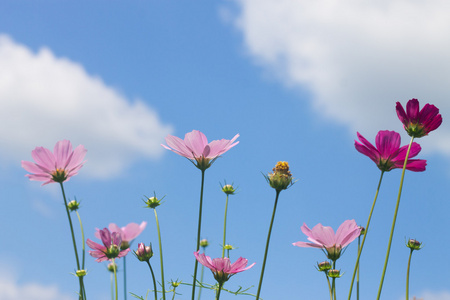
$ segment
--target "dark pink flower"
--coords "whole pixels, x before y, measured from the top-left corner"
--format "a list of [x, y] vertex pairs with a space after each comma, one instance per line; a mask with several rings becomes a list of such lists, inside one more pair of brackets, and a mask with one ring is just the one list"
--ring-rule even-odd
[[427, 103], [419, 112], [419, 101], [416, 99], [412, 99], [407, 102], [406, 108], [406, 113], [400, 102], [396, 102], [396, 111], [398, 116], [400, 120], [403, 124], [405, 129], [410, 136], [419, 138], [428, 135], [428, 133], [436, 129], [441, 125], [442, 121], [442, 117], [439, 113], [439, 109], [433, 105]]
[[347, 220], [343, 223], [342, 223], [335, 234], [332, 228], [319, 223], [310, 230], [305, 223], [301, 228], [302, 232], [306, 235], [311, 243], [298, 241], [300, 242], [293, 243], [294, 246], [303, 247], [309, 247], [322, 249], [326, 251], [328, 258], [334, 261], [338, 259], [340, 256], [342, 249], [348, 245], [360, 235], [361, 228], [356, 224], [355, 220]]
[[[400, 148], [401, 140], [400, 134], [394, 131], [389, 131], [379, 131], [376, 137], [376, 148], [361, 135], [357, 132], [358, 138], [361, 142], [355, 141], [355, 146], [356, 150], [365, 155], [375, 162], [379, 169], [383, 171], [389, 171], [396, 168], [403, 168], [403, 166], [408, 146], [406, 145]], [[411, 147], [407, 164], [406, 169], [417, 172], [425, 171], [426, 167], [426, 160], [418, 159], [409, 159], [418, 155], [421, 150], [421, 146], [413, 141]]]
[[89, 239], [87, 239], [86, 244], [95, 251], [89, 251], [89, 254], [94, 257], [98, 259], [95, 261], [100, 262], [115, 258], [119, 258], [125, 256], [131, 250], [129, 249], [121, 250], [120, 248], [122, 241], [120, 233], [116, 232], [111, 233], [106, 227], [102, 230], [98, 230], [98, 233], [103, 244], [103, 245], [96, 243]]
[[136, 251], [134, 251], [136, 257], [141, 261], [146, 261], [148, 262], [153, 255], [153, 253], [151, 245], [147, 246], [146, 247], [144, 243], [139, 243], [138, 246], [138, 250]]
[[253, 267], [256, 264], [254, 263], [247, 267], [248, 260], [241, 257], [234, 263], [232, 265], [228, 257], [222, 258], [216, 258], [212, 260], [210, 257], [203, 254], [199, 254], [199, 251], [193, 253], [197, 260], [203, 265], [211, 270], [213, 274], [215, 279], [221, 284], [227, 281], [229, 278], [237, 273], [247, 270]]
[[213, 162], [221, 155], [239, 143], [239, 142], [233, 143], [239, 136], [239, 134], [235, 135], [231, 140], [221, 139], [223, 140], [215, 140], [209, 143], [206, 137], [201, 131], [194, 130], [186, 134], [184, 140], [181, 139], [175, 136], [169, 135], [166, 138], [166, 142], [168, 146], [162, 145], [163, 147], [189, 159], [201, 170], [205, 170], [210, 167]]
[[79, 169], [83, 166], [84, 162], [83, 160], [87, 151], [83, 145], [79, 145], [74, 151], [70, 141], [66, 140], [63, 140], [56, 143], [53, 153], [48, 149], [43, 147], [37, 147], [33, 150], [31, 155], [35, 162], [22, 161], [22, 167], [32, 174], [25, 175], [31, 180], [40, 181], [45, 181], [43, 185], [55, 182], [60, 183], [70, 179], [70, 177], [76, 175]]
[[145, 228], [147, 224], [147, 222], [143, 221], [140, 225], [136, 223], [130, 223], [124, 227], [120, 228], [120, 227], [113, 223], [109, 224], [109, 230], [112, 232], [116, 232], [120, 233], [122, 238], [122, 242], [121, 249], [128, 249], [131, 243]]

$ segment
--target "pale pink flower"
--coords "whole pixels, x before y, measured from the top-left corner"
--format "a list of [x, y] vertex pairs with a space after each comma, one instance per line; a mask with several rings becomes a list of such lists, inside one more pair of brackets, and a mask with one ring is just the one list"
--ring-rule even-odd
[[360, 235], [361, 228], [356, 224], [355, 220], [347, 220], [343, 223], [342, 223], [335, 234], [333, 229], [331, 227], [325, 226], [319, 223], [311, 229], [305, 224], [301, 227], [302, 232], [306, 235], [311, 243], [298, 241], [300, 242], [293, 243], [294, 246], [303, 247], [309, 247], [322, 249], [326, 251], [328, 258], [334, 261], [340, 258], [341, 250], [349, 244]]
[[74, 151], [70, 141], [66, 140], [63, 140], [56, 143], [53, 153], [48, 149], [43, 147], [36, 147], [31, 154], [35, 162], [22, 161], [22, 167], [32, 174], [25, 175], [31, 180], [38, 181], [44, 181], [43, 185], [55, 182], [61, 183], [70, 179], [70, 177], [76, 175], [85, 162], [83, 160], [87, 151], [83, 145], [78, 145]]
[[120, 233], [116, 232], [111, 233], [106, 227], [102, 230], [97, 230], [103, 245], [101, 245], [87, 238], [86, 244], [95, 251], [88, 251], [91, 256], [95, 257], [97, 262], [100, 262], [115, 258], [119, 258], [127, 255], [130, 249], [121, 250], [120, 248], [122, 241]]
[[[357, 151], [367, 156], [376, 163], [376, 164], [381, 171], [389, 171], [396, 168], [403, 168], [408, 146], [407, 145], [400, 147], [401, 143], [401, 139], [400, 134], [394, 131], [389, 131], [379, 131], [375, 141], [376, 148], [359, 133], [357, 133], [358, 139], [362, 142], [355, 141], [355, 147]], [[426, 167], [426, 160], [418, 159], [408, 159], [406, 167], [407, 170], [418, 172], [425, 171]], [[410, 149], [409, 158], [412, 158], [418, 155], [421, 150], [420, 144], [413, 142]]]
[[[116, 232], [120, 233], [122, 240], [121, 249], [127, 249], [135, 238], [140, 235], [145, 228], [147, 224], [147, 222], [143, 221], [140, 225], [136, 223], [130, 223], [124, 227], [120, 227], [114, 223], [110, 223], [108, 227], [111, 233]], [[95, 235], [98, 238], [100, 238], [99, 230], [98, 229]]]
[[211, 141], [209, 144], [205, 135], [201, 132], [197, 130], [194, 130], [186, 134], [184, 140], [181, 139], [175, 136], [169, 135], [166, 138], [166, 142], [168, 146], [162, 145], [163, 147], [189, 159], [201, 170], [205, 170], [210, 167], [213, 162], [221, 155], [239, 143], [240, 142], [233, 142], [239, 137], [239, 133], [230, 140], [223, 139]]
[[256, 264], [254, 263], [247, 267], [248, 260], [241, 257], [236, 261], [232, 265], [228, 257], [222, 258], [216, 258], [212, 260], [210, 257], [203, 254], [199, 254], [199, 251], [193, 253], [197, 260], [203, 265], [211, 270], [213, 274], [215, 279], [221, 284], [227, 281], [229, 278], [237, 273], [247, 270], [253, 267]]
[[403, 124], [404, 128], [410, 136], [417, 137], [419, 138], [428, 135], [428, 133], [436, 129], [441, 125], [442, 121], [442, 117], [439, 113], [439, 109], [433, 105], [427, 103], [419, 112], [419, 101], [416, 99], [412, 99], [407, 102], [406, 109], [406, 113], [400, 102], [396, 102], [396, 111], [398, 116], [400, 120]]

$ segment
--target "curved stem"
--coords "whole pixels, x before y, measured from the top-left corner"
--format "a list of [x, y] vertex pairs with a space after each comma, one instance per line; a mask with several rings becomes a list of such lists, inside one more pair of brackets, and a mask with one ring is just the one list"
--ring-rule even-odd
[[[352, 291], [353, 286], [356, 272], [359, 270], [359, 262], [360, 258], [365, 242], [366, 238], [368, 234], [368, 230], [370, 225], [370, 223], [375, 206], [379, 192], [381, 185], [383, 177], [385, 171], [382, 171], [380, 177], [377, 188], [372, 206], [369, 215], [365, 229], [365, 231], [361, 246], [358, 251], [357, 259], [355, 265], [352, 277], [351, 284], [349, 291], [348, 300], [350, 300], [351, 299]], [[359, 285], [359, 280], [358, 282], [358, 287]]]
[[222, 254], [222, 258], [224, 258], [225, 254], [226, 236], [226, 228], [227, 218], [227, 214], [228, 202], [229, 196], [227, 193], [226, 200], [225, 210], [224, 219], [224, 226], [223, 237]]
[[[69, 210], [63, 185], [62, 181], [61, 183], [60, 181], [60, 185], [67, 214], [71, 232], [73, 245], [74, 249], [77, 267], [77, 270], [80, 270], [80, 266], [78, 254], [76, 244], [75, 236], [73, 228], [72, 220], [71, 219]], [[80, 290], [79, 295], [79, 299], [82, 300], [84, 299], [84, 294], [83, 281], [82, 277], [79, 277]]]
[[377, 297], [376, 299], [379, 300], [380, 298], [383, 284], [386, 271], [389, 258], [392, 241], [398, 212], [401, 196], [404, 179], [405, 172], [406, 170], [407, 162], [410, 151], [414, 138], [415, 137], [412, 137], [406, 154], [403, 168], [402, 173], [399, 189], [397, 201], [394, 215], [392, 225], [386, 256], [383, 270]]
[[[202, 173], [201, 184], [200, 200], [199, 209], [198, 225], [197, 238], [196, 251], [199, 251], [200, 245], [200, 238], [201, 226], [202, 214], [203, 194], [204, 184], [205, 170], [201, 170]], [[193, 279], [192, 296], [192, 300], [196, 299], [195, 298], [196, 277], [197, 277], [198, 262], [195, 258], [195, 263]]]
[[163, 258], [163, 254], [161, 238], [160, 227], [158, 218], [157, 213], [155, 208], [154, 210], [157, 227], [159, 244], [160, 258], [161, 271], [162, 289], [163, 299], [165, 300], [165, 282], [164, 275]]
[[260, 293], [262, 285], [265, 267], [268, 251], [270, 241], [271, 233], [275, 216], [279, 195], [281, 191], [276, 190], [276, 196], [273, 211], [271, 220], [268, 233], [263, 263], [261, 272], [260, 279], [256, 296], [256, 300], [259, 300]]
[[332, 288], [330, 282], [329, 278], [326, 272], [323, 273], [325, 274], [328, 284], [330, 296], [330, 300], [333, 300]]
[[409, 300], [409, 281], [410, 269], [411, 259], [413, 251], [413, 249], [411, 249], [409, 257], [407, 269], [406, 284], [406, 300]]
[[149, 261], [148, 259], [147, 261], [146, 261], [150, 269], [152, 277], [154, 288], [154, 290], [155, 300], [158, 300], [157, 293], [157, 289], [155, 277], [153, 270]]

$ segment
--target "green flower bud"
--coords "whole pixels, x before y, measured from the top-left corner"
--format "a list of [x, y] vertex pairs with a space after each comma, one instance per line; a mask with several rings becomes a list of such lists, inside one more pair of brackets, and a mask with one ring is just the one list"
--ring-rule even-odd
[[331, 265], [330, 262], [326, 261], [322, 261], [324, 262], [318, 263], [317, 268], [318, 271], [322, 271], [326, 272], [331, 269]]
[[205, 248], [210, 245], [209, 244], [209, 243], [207, 239], [203, 239], [201, 240], [200, 241], [200, 246], [204, 248]]
[[82, 277], [86, 276], [87, 272], [86, 270], [77, 270], [75, 275], [78, 277]]
[[406, 245], [406, 246], [412, 250], [420, 250], [422, 247], [422, 243], [421, 243], [414, 239], [409, 239]]
[[328, 271], [328, 276], [332, 278], [339, 278], [343, 275], [340, 274], [340, 270], [332, 269]]
[[80, 205], [80, 203], [78, 201], [74, 200], [70, 201], [68, 204], [68, 208], [70, 211], [74, 211], [78, 210], [78, 209]]

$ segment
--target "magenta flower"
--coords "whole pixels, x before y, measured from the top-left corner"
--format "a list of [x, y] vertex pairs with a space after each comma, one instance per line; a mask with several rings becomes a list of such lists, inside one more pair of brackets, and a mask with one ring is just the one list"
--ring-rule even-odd
[[[400, 134], [394, 131], [379, 131], [376, 137], [376, 148], [361, 135], [362, 134], [357, 133], [358, 137], [361, 142], [355, 141], [355, 146], [356, 150], [365, 155], [375, 162], [378, 167], [381, 171], [389, 171], [396, 168], [403, 168], [405, 158], [408, 146], [406, 145], [400, 148], [401, 140]], [[406, 169], [417, 172], [425, 171], [426, 167], [426, 160], [418, 159], [408, 159]], [[417, 156], [421, 150], [420, 144], [413, 142], [410, 150], [409, 157], [411, 158]]]
[[347, 220], [343, 223], [342, 223], [335, 234], [332, 228], [319, 223], [310, 230], [305, 223], [301, 228], [303, 233], [308, 236], [308, 240], [312, 243], [298, 241], [300, 242], [293, 243], [294, 246], [303, 247], [309, 247], [322, 249], [327, 252], [327, 257], [334, 261], [340, 257], [342, 249], [348, 245], [360, 235], [361, 228], [356, 223], [354, 220]]
[[139, 261], [146, 261], [148, 262], [153, 255], [153, 253], [151, 243], [149, 246], [145, 246], [145, 244], [143, 243], [139, 243], [138, 246], [138, 250], [136, 251], [134, 251], [135, 256], [137, 257]]
[[211, 141], [209, 144], [206, 137], [202, 132], [195, 130], [186, 134], [184, 140], [181, 139], [175, 136], [169, 135], [166, 138], [166, 142], [168, 146], [162, 145], [163, 147], [189, 159], [201, 170], [205, 170], [210, 167], [213, 162], [221, 155], [239, 143], [239, 142], [233, 143], [239, 137], [239, 133], [230, 140], [223, 139]]
[[121, 250], [120, 247], [122, 242], [122, 238], [120, 233], [116, 232], [111, 233], [106, 227], [102, 230], [98, 230], [99, 235], [103, 245], [96, 243], [89, 239], [87, 239], [86, 244], [95, 251], [89, 251], [89, 254], [94, 257], [97, 258], [96, 261], [99, 262], [105, 261], [110, 259], [124, 257], [131, 250], [129, 249]]
[[427, 103], [419, 112], [419, 101], [416, 99], [412, 99], [407, 102], [406, 108], [406, 113], [400, 102], [396, 102], [396, 111], [398, 116], [400, 120], [403, 124], [405, 129], [410, 136], [419, 138], [428, 135], [428, 133], [436, 129], [441, 125], [442, 121], [442, 117], [439, 113], [439, 109], [434, 106]]
[[83, 145], [79, 145], [74, 151], [71, 142], [67, 140], [63, 140], [56, 143], [53, 154], [49, 149], [42, 147], [37, 147], [31, 152], [32, 157], [36, 163], [26, 161], [22, 161], [22, 167], [32, 174], [25, 175], [31, 180], [38, 181], [46, 181], [42, 184], [44, 185], [55, 182], [61, 183], [69, 179], [73, 176], [77, 174], [78, 170], [82, 167], [85, 161], [83, 160], [87, 151]]
[[197, 260], [203, 265], [211, 270], [213, 274], [215, 279], [217, 280], [219, 284], [222, 284], [228, 280], [229, 278], [237, 273], [247, 270], [253, 267], [256, 264], [254, 263], [247, 267], [248, 260], [244, 258], [240, 257], [235, 263], [231, 264], [229, 258], [225, 257], [226, 258], [216, 258], [212, 260], [210, 257], [203, 254], [199, 254], [199, 251], [193, 253]]
[[[147, 222], [143, 221], [140, 225], [136, 223], [130, 223], [124, 227], [120, 228], [120, 227], [113, 223], [109, 224], [109, 229], [111, 233], [115, 232], [120, 233], [122, 240], [121, 248], [122, 250], [127, 249], [129, 248], [131, 243], [136, 237], [140, 235], [145, 228], [147, 224]], [[100, 238], [100, 231], [97, 231], [95, 235], [96, 237]]]

